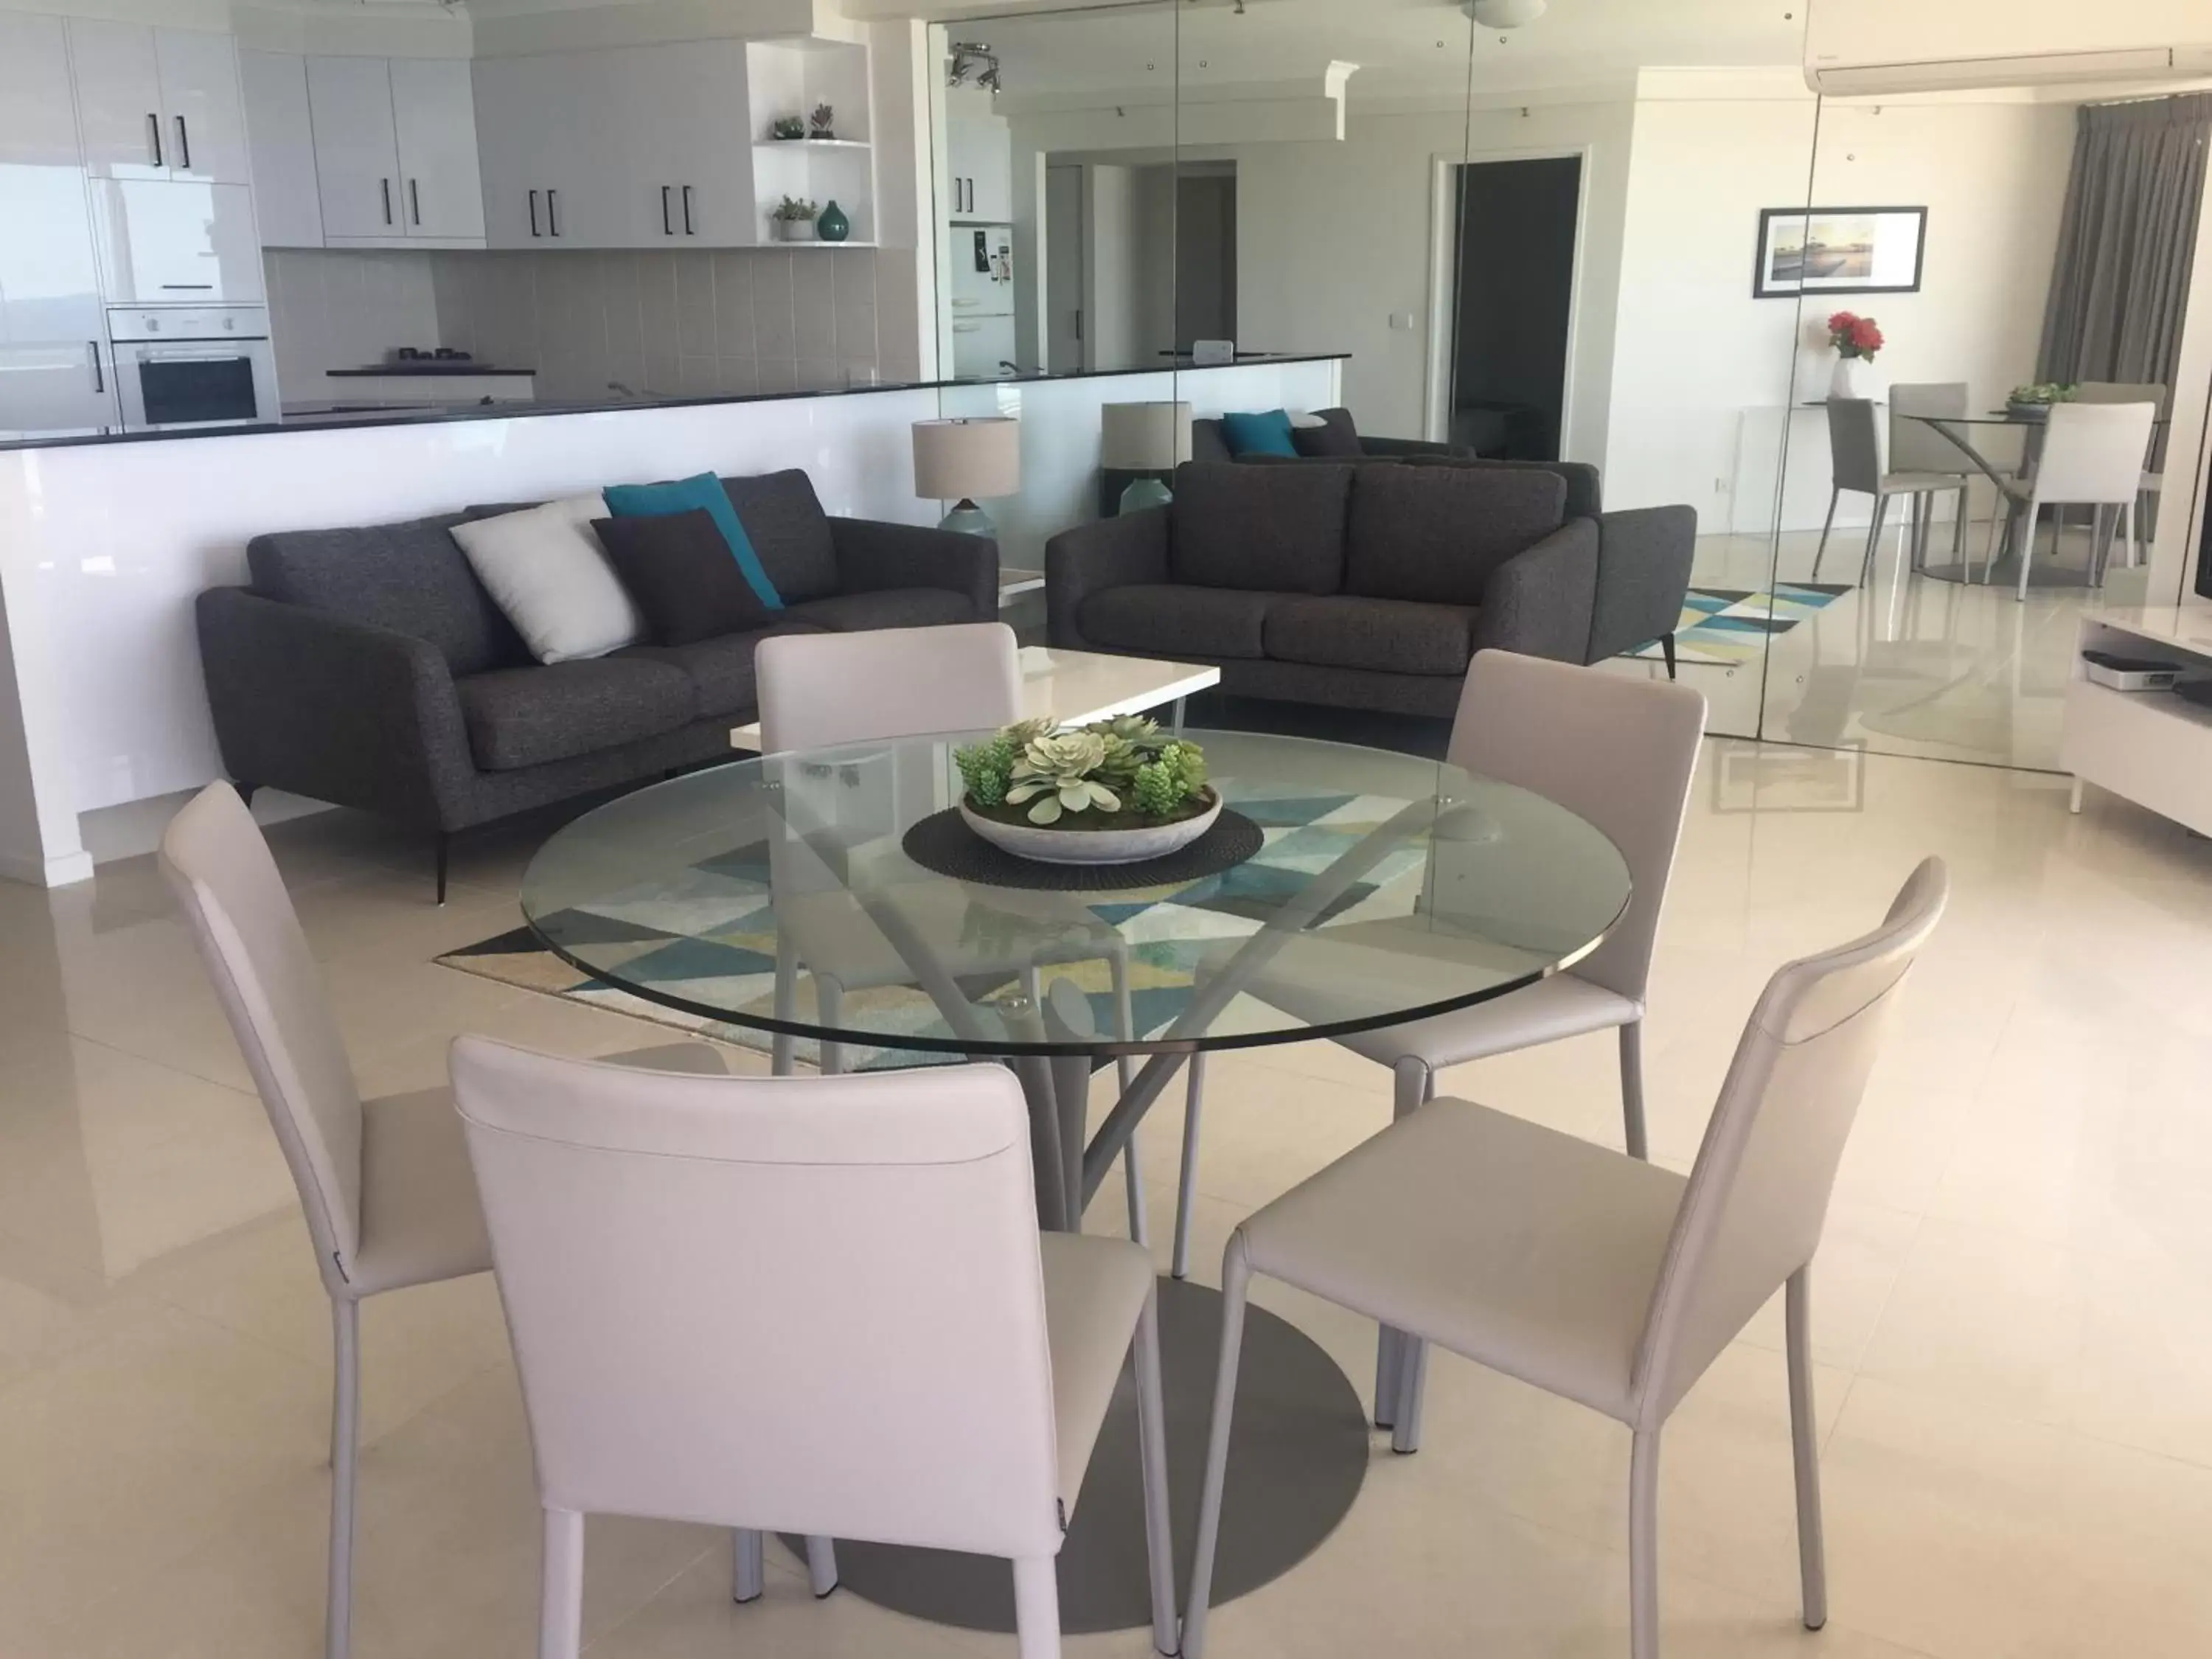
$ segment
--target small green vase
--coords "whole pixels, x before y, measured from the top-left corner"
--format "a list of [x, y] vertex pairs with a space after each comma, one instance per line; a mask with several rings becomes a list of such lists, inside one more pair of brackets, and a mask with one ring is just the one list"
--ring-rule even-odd
[[848, 216], [833, 199], [826, 204], [817, 221], [817, 235], [823, 242], [842, 243], [848, 239], [852, 226]]

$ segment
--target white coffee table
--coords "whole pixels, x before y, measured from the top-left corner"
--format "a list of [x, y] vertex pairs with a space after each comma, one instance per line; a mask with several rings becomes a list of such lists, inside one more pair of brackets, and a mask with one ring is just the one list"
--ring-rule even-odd
[[[1021, 650], [1024, 718], [1051, 720], [1063, 725], [1075, 725], [1168, 708], [1172, 729], [1182, 729], [1184, 700], [1190, 695], [1218, 686], [1222, 676], [1216, 666], [1030, 646]], [[732, 748], [758, 752], [761, 730], [756, 721], [732, 730]]]

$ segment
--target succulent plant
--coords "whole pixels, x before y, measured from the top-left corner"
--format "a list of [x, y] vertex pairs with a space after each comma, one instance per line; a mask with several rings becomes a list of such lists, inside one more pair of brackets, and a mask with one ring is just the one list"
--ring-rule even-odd
[[1121, 797], [1094, 776], [1107, 757], [1107, 741], [1093, 731], [1054, 732], [1030, 738], [1015, 763], [1013, 785], [1006, 796], [1008, 805], [1031, 803], [1027, 817], [1040, 825], [1056, 823], [1064, 812], [1075, 813], [1096, 808], [1109, 812], [1120, 811]]
[[1118, 813], [1131, 807], [1148, 817], [1166, 817], [1188, 804], [1202, 788], [1206, 775], [1199, 745], [1164, 734], [1154, 720], [1127, 714], [1077, 729], [1062, 728], [1043, 719], [1019, 722], [979, 743], [957, 750], [954, 757], [971, 804], [984, 810], [1026, 806], [1029, 821], [1045, 826], [1085, 812]]

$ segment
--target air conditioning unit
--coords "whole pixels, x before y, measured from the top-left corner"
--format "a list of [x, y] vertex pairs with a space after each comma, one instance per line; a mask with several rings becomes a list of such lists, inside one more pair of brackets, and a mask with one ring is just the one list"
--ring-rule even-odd
[[2161, 80], [2212, 74], [2212, 47], [2157, 47], [1906, 62], [1810, 64], [1806, 68], [1808, 86], [1825, 95], [1848, 96], [2036, 85]]
[[1820, 0], [1810, 9], [1805, 46], [1805, 80], [1818, 93], [1842, 96], [2042, 85], [2165, 81], [2212, 74], [2212, 4], [2206, 0]]

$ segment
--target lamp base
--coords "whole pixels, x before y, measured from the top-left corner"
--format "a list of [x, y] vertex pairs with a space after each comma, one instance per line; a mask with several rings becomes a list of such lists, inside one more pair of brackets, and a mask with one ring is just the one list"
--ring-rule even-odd
[[1134, 479], [1122, 493], [1118, 504], [1117, 514], [1125, 515], [1151, 508], [1170, 505], [1174, 495], [1165, 481], [1158, 477], [1147, 476]]
[[940, 529], [988, 538], [996, 538], [996, 526], [993, 520], [973, 500], [963, 499], [940, 521]]

